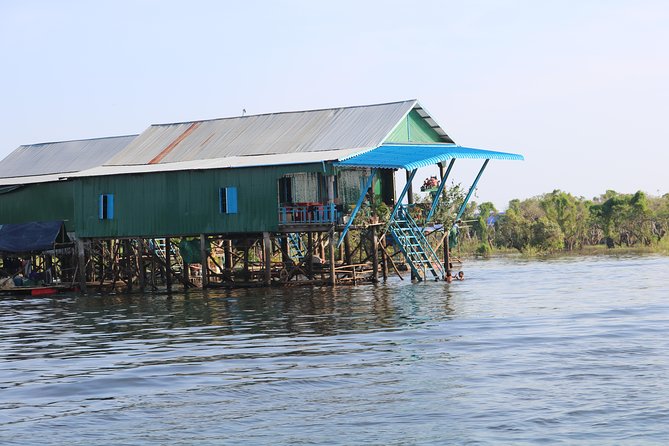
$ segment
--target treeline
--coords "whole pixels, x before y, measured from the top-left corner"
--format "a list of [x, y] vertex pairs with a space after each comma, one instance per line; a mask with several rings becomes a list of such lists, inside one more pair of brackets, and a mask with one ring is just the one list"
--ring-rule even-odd
[[633, 194], [623, 194], [610, 190], [595, 199], [590, 200], [558, 190], [525, 200], [512, 200], [505, 212], [501, 213], [489, 202], [479, 204], [471, 203], [463, 216], [464, 223], [460, 237], [475, 243], [477, 252], [484, 254], [495, 248], [509, 248], [524, 252], [547, 252], [580, 250], [585, 247], [600, 245], [610, 247], [651, 247], [662, 243], [669, 228], [669, 193], [659, 197], [650, 196], [640, 191]]

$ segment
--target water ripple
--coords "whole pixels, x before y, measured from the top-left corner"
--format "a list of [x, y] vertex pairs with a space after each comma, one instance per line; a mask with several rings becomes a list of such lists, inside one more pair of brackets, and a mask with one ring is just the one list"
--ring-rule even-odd
[[411, 284], [394, 280], [380, 286], [191, 292], [181, 294], [39, 298], [3, 297], [0, 306], [0, 443], [11, 445], [169, 444], [173, 445], [268, 444], [476, 444], [669, 444], [669, 379], [669, 339], [665, 336], [669, 315], [666, 275], [669, 259], [655, 256], [551, 259], [540, 261], [508, 258], [468, 263], [466, 282]]

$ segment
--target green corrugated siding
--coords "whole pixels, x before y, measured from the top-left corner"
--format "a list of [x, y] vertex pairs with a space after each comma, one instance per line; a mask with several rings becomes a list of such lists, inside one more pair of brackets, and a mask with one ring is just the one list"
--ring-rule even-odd
[[[155, 173], [82, 178], [77, 182], [76, 191], [78, 197], [75, 211], [78, 223], [77, 234], [83, 237], [163, 236], [192, 235], [202, 233], [222, 233], [274, 231], [278, 229], [278, 201], [277, 180], [284, 174], [296, 172], [313, 172], [322, 171], [322, 164], [301, 165]], [[220, 187], [238, 187], [238, 214], [220, 214], [219, 209], [219, 191]], [[114, 220], [99, 220], [98, 207], [100, 194], [114, 194]]]
[[402, 120], [387, 139], [386, 142], [404, 143], [409, 142], [425, 143], [436, 142], [443, 142], [435, 130], [431, 128], [429, 124], [414, 110], [412, 110], [405, 119]]
[[33, 221], [41, 221], [64, 220], [67, 230], [71, 231], [75, 229], [74, 221], [73, 196], [74, 184], [71, 180], [62, 182], [43, 183], [28, 185], [12, 191], [0, 194], [0, 224], [15, 223], [21, 223]]

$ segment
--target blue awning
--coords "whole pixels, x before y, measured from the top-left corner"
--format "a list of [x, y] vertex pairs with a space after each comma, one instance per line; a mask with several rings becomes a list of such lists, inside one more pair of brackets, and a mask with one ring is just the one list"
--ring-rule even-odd
[[0, 225], [0, 252], [7, 253], [25, 253], [43, 251], [54, 249], [54, 245], [60, 234], [63, 239], [64, 235], [63, 221], [48, 221], [46, 222], [33, 222], [17, 224], [8, 224]]
[[524, 156], [517, 154], [464, 147], [452, 144], [385, 144], [377, 148], [335, 163], [336, 166], [396, 169], [402, 168], [407, 170], [411, 170], [432, 165], [452, 159], [490, 159], [513, 160], [523, 160]]

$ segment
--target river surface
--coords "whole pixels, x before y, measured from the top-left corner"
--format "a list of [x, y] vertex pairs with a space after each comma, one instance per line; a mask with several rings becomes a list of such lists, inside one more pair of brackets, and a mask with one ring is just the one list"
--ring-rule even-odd
[[599, 444], [610, 445], [669, 444], [669, 258], [657, 256], [555, 258], [543, 261], [506, 258], [465, 262], [466, 281], [411, 284], [396, 278], [377, 286], [193, 292], [168, 295], [23, 297], [0, 296], [0, 445], [250, 445]]

